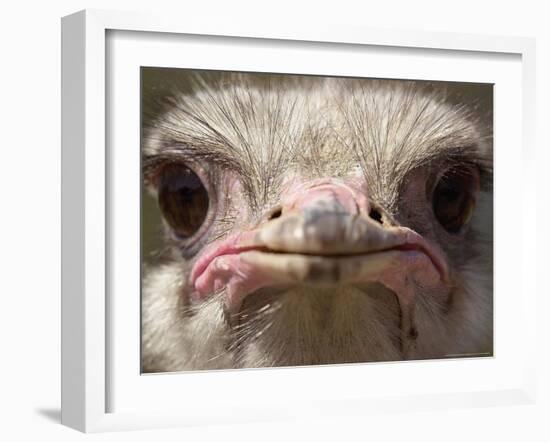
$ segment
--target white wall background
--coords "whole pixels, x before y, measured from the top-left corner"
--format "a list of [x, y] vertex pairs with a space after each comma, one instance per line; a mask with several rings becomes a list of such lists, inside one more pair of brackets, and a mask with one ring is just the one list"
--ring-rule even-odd
[[[0, 190], [0, 440], [8, 441], [48, 439], [62, 441], [82, 440], [87, 437], [103, 441], [148, 440], [158, 438], [164, 440], [311, 440], [398, 440], [550, 440], [548, 421], [550, 414], [550, 335], [546, 312], [550, 311], [547, 286], [542, 279], [544, 252], [550, 245], [544, 228], [549, 216], [548, 204], [542, 205], [548, 190], [546, 161], [550, 160], [545, 130], [550, 123], [550, 69], [550, 14], [542, 1], [505, 2], [473, 0], [446, 2], [439, 0], [400, 0], [371, 2], [278, 0], [270, 2], [239, 0], [152, 1], [134, 0], [60, 0], [52, 2], [22, 0], [3, 4], [0, 15]], [[245, 15], [254, 20], [320, 22], [370, 26], [380, 28], [397, 28], [529, 36], [537, 37], [539, 174], [539, 244], [538, 253], [540, 305], [539, 341], [542, 354], [538, 362], [540, 375], [540, 397], [537, 406], [514, 407], [376, 416], [363, 419], [288, 423], [108, 434], [86, 436], [59, 425], [60, 407], [60, 26], [60, 17], [83, 8], [106, 8], [128, 10], [165, 10], [182, 16], [182, 21], [193, 20], [193, 14], [224, 16]], [[511, 201], [511, 217], [515, 209]]]

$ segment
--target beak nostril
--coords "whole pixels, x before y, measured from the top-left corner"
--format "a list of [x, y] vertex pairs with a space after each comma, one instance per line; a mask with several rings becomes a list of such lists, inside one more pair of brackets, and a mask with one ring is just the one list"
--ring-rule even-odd
[[278, 218], [282, 215], [282, 208], [278, 207], [272, 211], [268, 217], [268, 220], [272, 220]]
[[383, 224], [382, 217], [381, 213], [376, 209], [375, 208], [371, 208], [369, 213], [369, 217], [377, 222], [381, 224]]

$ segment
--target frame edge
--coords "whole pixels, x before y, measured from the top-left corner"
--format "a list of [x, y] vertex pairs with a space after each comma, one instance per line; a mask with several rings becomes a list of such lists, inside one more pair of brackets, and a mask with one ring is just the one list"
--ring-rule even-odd
[[62, 378], [61, 423], [83, 432], [94, 431], [106, 415], [106, 315], [106, 270], [106, 228], [105, 209], [106, 197], [105, 124], [105, 24], [86, 9], [62, 18], [62, 176], [62, 275], [61, 279], [62, 295]]
[[81, 431], [85, 428], [85, 290], [85, 212], [84, 208], [85, 176], [85, 50], [86, 39], [85, 12], [80, 11], [62, 19], [61, 34], [62, 55], [61, 64], [61, 81], [62, 85], [61, 100], [62, 135], [61, 158], [62, 167], [61, 190], [61, 257], [61, 314], [62, 318], [61, 331], [61, 423]]

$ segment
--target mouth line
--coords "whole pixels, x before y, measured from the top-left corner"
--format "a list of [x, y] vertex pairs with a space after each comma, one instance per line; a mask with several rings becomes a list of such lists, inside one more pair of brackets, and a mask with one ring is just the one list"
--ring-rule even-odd
[[[367, 258], [391, 252], [415, 252], [422, 253], [430, 258], [435, 267], [440, 271], [439, 265], [423, 248], [413, 244], [406, 244], [402, 245], [373, 251], [354, 252], [346, 253], [333, 253], [329, 252], [325, 253], [303, 251], [297, 252], [298, 251], [275, 250], [268, 247], [258, 246], [252, 246], [231, 250], [226, 253], [218, 254], [214, 259], [220, 258], [225, 256], [238, 255], [253, 252], [256, 256], [261, 255], [285, 258], [283, 257], [293, 258], [293, 257], [305, 259], [328, 261], [339, 261], [348, 259]], [[195, 279], [199, 278], [203, 272], [197, 275]], [[443, 270], [439, 273], [443, 274]]]
[[278, 257], [294, 257], [304, 259], [317, 260], [329, 262], [332, 261], [340, 261], [348, 259], [355, 259], [366, 258], [393, 252], [414, 252], [421, 253], [429, 258], [432, 264], [436, 269], [440, 276], [442, 281], [447, 281], [448, 276], [445, 264], [440, 257], [418, 243], [405, 243], [400, 245], [378, 250], [346, 253], [337, 253], [301, 252], [281, 250], [274, 250], [265, 246], [237, 246], [221, 247], [216, 250], [217, 253], [211, 253], [206, 256], [195, 265], [190, 276], [190, 280], [193, 286], [202, 276], [212, 262], [219, 258], [244, 254], [252, 252], [259, 255]]
[[[232, 253], [224, 253], [224, 255], [229, 254], [240, 253], [250, 251], [255, 251], [263, 253], [267, 253], [277, 255], [292, 255], [308, 257], [331, 258], [342, 258], [372, 255], [377, 253], [381, 253], [393, 250], [398, 251], [406, 251], [413, 250], [424, 251], [420, 247], [410, 244], [412, 245], [404, 245], [377, 250], [369, 251], [342, 253], [343, 252], [338, 253], [328, 252], [324, 253], [320, 252], [300, 251], [274, 250], [268, 247], [258, 246], [243, 247], [242, 249], [237, 249]], [[217, 256], [223, 256], [222, 254]]]
[[412, 297], [411, 280], [422, 286], [434, 286], [445, 282], [444, 276], [430, 257], [420, 246], [408, 244], [387, 249], [369, 252], [349, 254], [305, 254], [281, 251], [273, 251], [264, 247], [247, 247], [246, 249], [228, 250], [223, 254], [217, 254], [192, 281], [194, 288], [193, 300], [198, 302], [215, 293], [225, 290], [229, 305], [233, 306], [232, 310], [239, 306], [245, 297], [259, 289], [267, 287], [301, 285], [318, 286], [355, 285], [366, 282], [379, 282], [402, 295], [403, 299]]
[[[284, 264], [286, 260], [306, 263], [313, 266], [321, 266], [317, 271], [321, 273], [323, 269], [332, 270], [334, 266], [361, 263], [368, 263], [368, 273], [386, 273], [386, 267], [391, 270], [391, 274], [400, 272], [398, 265], [388, 263], [402, 260], [404, 264], [412, 259], [417, 261], [430, 262], [442, 281], [446, 281], [446, 274], [438, 262], [424, 249], [415, 244], [406, 244], [379, 250], [350, 253], [334, 253], [290, 252], [282, 250], [274, 250], [264, 247], [250, 248], [240, 251], [235, 255], [240, 255], [255, 268], [265, 260], [275, 264], [279, 262]], [[335, 284], [339, 282], [338, 278], [333, 275], [324, 278], [319, 275], [319, 284]], [[315, 284], [316, 280], [309, 275], [296, 278], [296, 283]], [[379, 276], [362, 278], [360, 271], [357, 276], [357, 282], [377, 280]], [[345, 280], [352, 281], [349, 277]]]

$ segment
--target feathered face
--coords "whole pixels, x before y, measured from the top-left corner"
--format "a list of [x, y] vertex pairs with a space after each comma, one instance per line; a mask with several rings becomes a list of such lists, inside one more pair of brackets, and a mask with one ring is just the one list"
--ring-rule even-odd
[[492, 236], [486, 227], [492, 220], [490, 187], [492, 160], [488, 131], [466, 106], [447, 103], [440, 92], [414, 82], [364, 80], [308, 79], [294, 82], [275, 80], [260, 84], [233, 76], [215, 86], [205, 86], [190, 96], [175, 95], [167, 111], [154, 121], [145, 138], [143, 162], [145, 182], [157, 199], [163, 216], [171, 252], [169, 262], [146, 274], [143, 292], [143, 366], [148, 371], [341, 363], [440, 357], [463, 354], [492, 354]]

